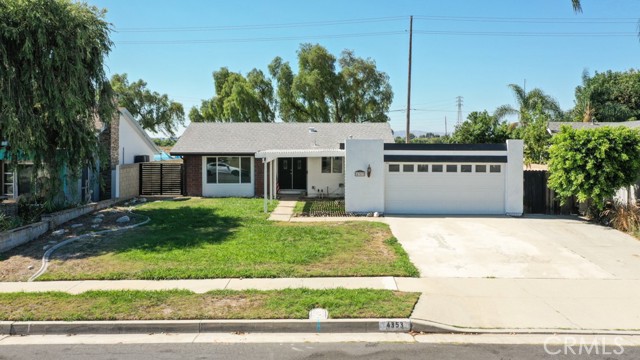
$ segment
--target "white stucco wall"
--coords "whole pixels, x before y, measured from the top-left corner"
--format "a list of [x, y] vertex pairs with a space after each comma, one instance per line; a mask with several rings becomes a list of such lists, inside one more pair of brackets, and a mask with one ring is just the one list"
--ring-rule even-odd
[[507, 215], [512, 215], [519, 216], [523, 214], [523, 145], [524, 147], [523, 140], [507, 140], [507, 155], [508, 161], [505, 165], [506, 169], [505, 200], [505, 210]]
[[119, 154], [120, 164], [129, 164], [134, 163], [134, 156], [139, 155], [148, 155], [151, 161], [153, 161], [155, 149], [150, 146], [130, 121], [130, 120], [121, 114], [119, 124]]
[[[322, 173], [321, 162], [322, 157], [312, 157], [307, 159], [307, 195], [310, 197], [322, 196], [329, 197], [344, 197], [344, 181], [345, 183], [344, 166], [343, 166], [343, 173]], [[317, 190], [323, 189], [322, 194]]]
[[206, 164], [207, 156], [202, 156], [202, 195], [205, 197], [253, 197], [255, 194], [255, 189], [254, 185], [255, 179], [255, 159], [251, 157], [251, 183], [215, 184], [207, 183], [207, 177]]
[[[345, 177], [345, 203], [346, 211], [358, 213], [367, 212], [384, 212], [384, 181], [385, 177], [384, 150], [383, 139], [373, 140], [347, 139], [345, 143], [346, 156]], [[371, 177], [356, 177], [354, 173], [358, 170], [366, 171], [369, 166], [371, 167]]]

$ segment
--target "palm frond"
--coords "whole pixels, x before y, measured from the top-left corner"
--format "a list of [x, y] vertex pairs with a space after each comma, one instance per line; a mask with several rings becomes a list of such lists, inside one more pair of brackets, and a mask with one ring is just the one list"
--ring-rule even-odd
[[494, 111], [493, 116], [496, 120], [500, 121], [501, 120], [505, 117], [509, 115], [517, 115], [519, 112], [510, 105], [504, 105], [500, 106]]
[[572, 4], [574, 12], [578, 13], [582, 13], [581, 1], [579, 0], [572, 0]]

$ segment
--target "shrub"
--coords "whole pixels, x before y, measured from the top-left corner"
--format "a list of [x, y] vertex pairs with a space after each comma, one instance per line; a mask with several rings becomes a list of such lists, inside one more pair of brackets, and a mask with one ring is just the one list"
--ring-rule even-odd
[[634, 232], [640, 228], [640, 208], [635, 204], [629, 204], [622, 202], [617, 201], [607, 204], [604, 211], [602, 211], [600, 219], [603, 223], [623, 232]]

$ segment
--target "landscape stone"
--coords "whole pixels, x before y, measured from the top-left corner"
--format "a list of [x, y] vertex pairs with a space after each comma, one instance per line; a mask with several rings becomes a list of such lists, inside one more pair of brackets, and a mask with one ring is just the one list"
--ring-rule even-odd
[[52, 235], [57, 236], [63, 235], [65, 232], [65, 230], [63, 229], [59, 229], [54, 231], [53, 230]]
[[98, 224], [102, 222], [104, 220], [101, 218], [95, 218], [91, 221], [95, 224]]
[[71, 228], [76, 228], [84, 226], [84, 224], [73, 224], [72, 223]]
[[116, 223], [126, 223], [130, 221], [130, 220], [129, 216], [125, 216], [127, 215], [120, 217], [116, 220]]

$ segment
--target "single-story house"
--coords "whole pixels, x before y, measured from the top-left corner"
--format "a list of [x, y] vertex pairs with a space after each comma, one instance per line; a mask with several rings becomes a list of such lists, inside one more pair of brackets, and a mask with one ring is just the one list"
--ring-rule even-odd
[[627, 127], [633, 129], [640, 129], [640, 121], [627, 121], [625, 122], [549, 122], [547, 128], [548, 134], [554, 135], [559, 132], [562, 126], [569, 126], [576, 130], [583, 129], [594, 129], [607, 126], [622, 126]]
[[388, 123], [191, 123], [171, 151], [171, 155], [183, 156], [186, 176], [186, 194], [192, 196], [219, 197], [264, 197], [265, 203], [279, 194], [295, 193], [313, 197], [345, 197], [346, 211], [357, 213], [374, 212], [404, 214], [508, 214], [521, 215], [523, 203], [522, 140], [510, 140], [504, 144], [449, 145], [411, 144], [395, 144], [392, 130]]

